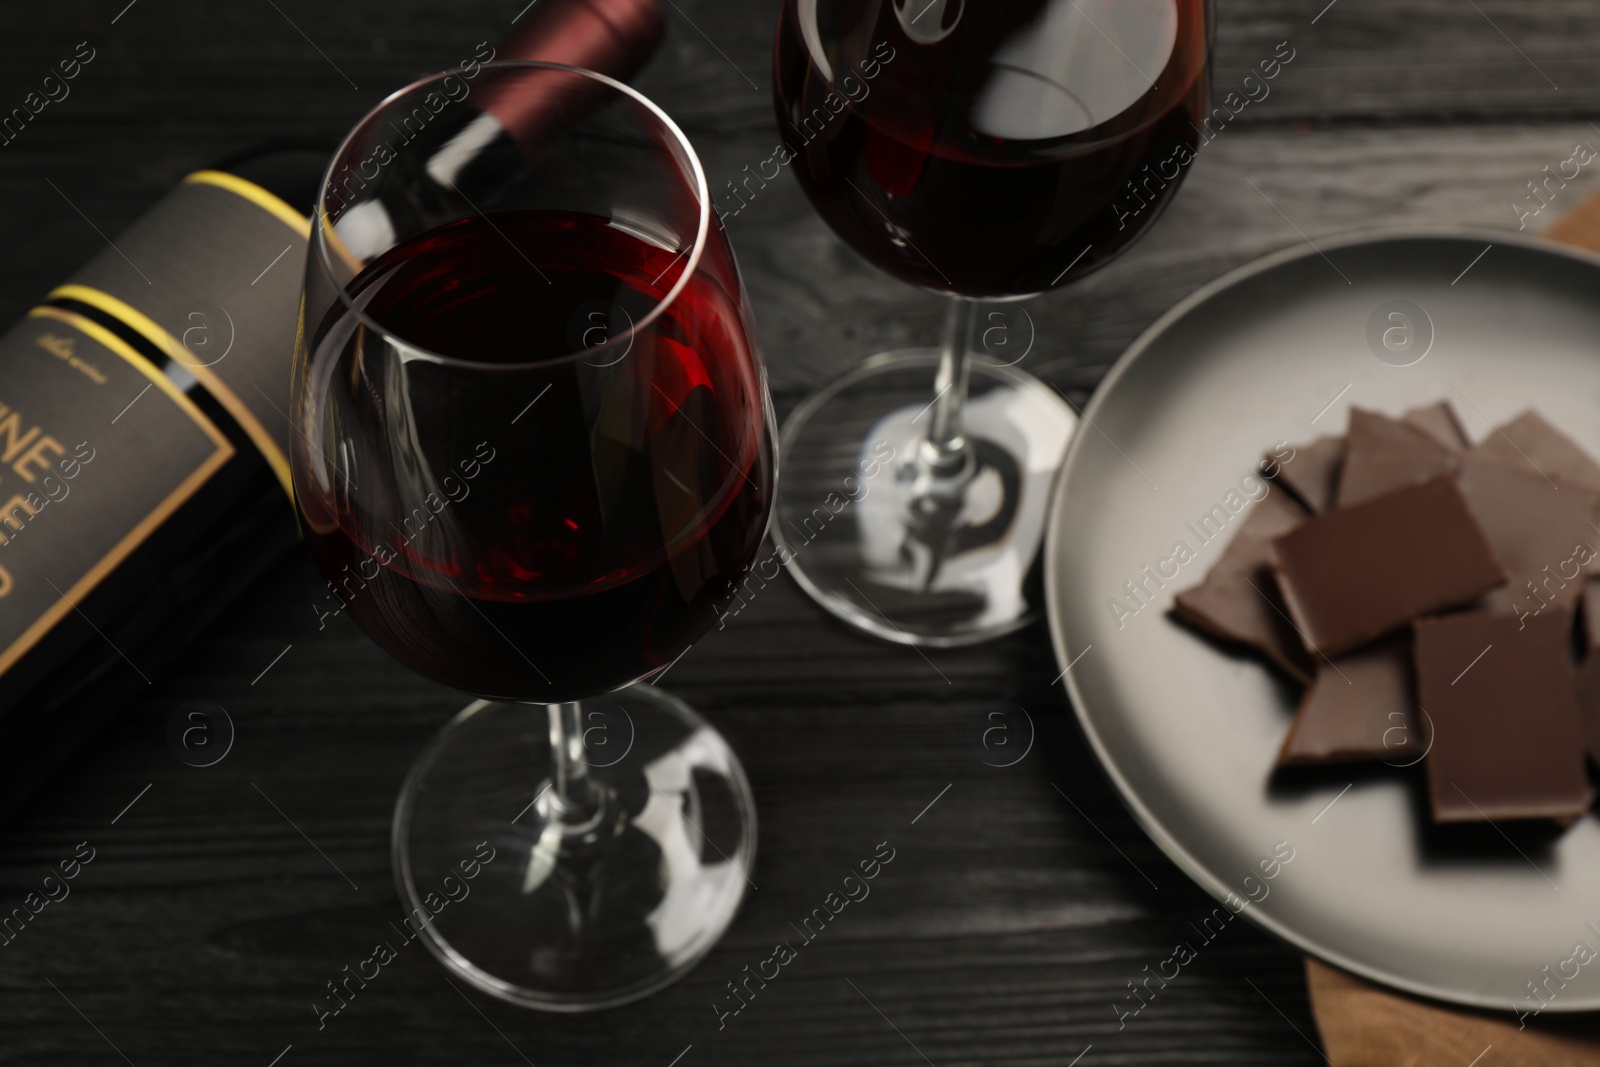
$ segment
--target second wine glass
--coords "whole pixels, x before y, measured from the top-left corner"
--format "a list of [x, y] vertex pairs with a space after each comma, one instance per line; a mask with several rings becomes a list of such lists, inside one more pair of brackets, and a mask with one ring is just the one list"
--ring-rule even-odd
[[339, 605], [396, 659], [432, 680], [480, 697], [436, 736], [407, 775], [393, 821], [394, 866], [410, 932], [467, 982], [520, 1005], [567, 1011], [606, 1007], [652, 992], [692, 967], [729, 925], [746, 889], [755, 845], [754, 807], [742, 768], [722, 736], [681, 702], [637, 681], [660, 674], [707, 631], [762, 544], [774, 480], [770, 402], [739, 275], [722, 233], [712, 227], [704, 172], [683, 134], [660, 109], [621, 83], [575, 68], [518, 63], [426, 79], [388, 98], [347, 136], [327, 173], [313, 227], [293, 387], [295, 493], [303, 531]]
[[1041, 608], [1039, 555], [1050, 485], [1077, 422], [1066, 397], [1013, 366], [1034, 342], [1031, 319], [1013, 303], [1068, 283], [1109, 262], [1145, 230], [1171, 199], [1197, 150], [1207, 117], [1210, 0], [787, 0], [780, 13], [774, 80], [782, 154], [824, 219], [856, 251], [893, 276], [949, 298], [940, 349], [884, 353], [801, 404], [783, 428], [785, 467], [774, 531], [802, 587], [825, 608], [863, 630], [893, 641], [938, 646], [980, 642], [1031, 622]]

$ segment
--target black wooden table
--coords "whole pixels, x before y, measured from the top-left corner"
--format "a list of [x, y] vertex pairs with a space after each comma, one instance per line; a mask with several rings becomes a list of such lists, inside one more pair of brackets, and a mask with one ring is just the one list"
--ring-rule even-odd
[[[319, 632], [309, 602], [320, 582], [298, 551], [278, 565], [184, 658], [0, 830], [0, 910], [10, 910], [83, 841], [96, 851], [71, 891], [0, 950], [0, 1062], [36, 1064], [504, 1063], [565, 1064], [1260, 1064], [1319, 1063], [1298, 954], [1246, 924], [1232, 925], [1138, 1015], [1120, 1024], [1114, 1007], [1212, 905], [1134, 826], [1076, 732], [1042, 625], [976, 650], [922, 653], [874, 642], [832, 622], [787, 580], [774, 584], [672, 670], [669, 687], [708, 714], [742, 755], [755, 789], [763, 830], [752, 893], [732, 930], [697, 970], [675, 987], [630, 1007], [579, 1018], [533, 1014], [461, 989], [415, 944], [320, 1032], [312, 1004], [344, 967], [365, 957], [402, 914], [388, 866], [391, 805], [411, 757], [463, 702], [395, 665], [345, 619]], [[1295, 58], [1201, 155], [1167, 216], [1120, 263], [1031, 307], [1039, 338], [1024, 366], [1082, 399], [1122, 349], [1161, 312], [1210, 277], [1266, 251], [1340, 230], [1403, 223], [1469, 223], [1515, 229], [1526, 186], [1584, 142], [1598, 144], [1600, 4], [1515, 0], [1223, 0], [1219, 8], [1215, 88], [1223, 95], [1287, 40]], [[410, 77], [453, 63], [503, 32], [527, 1], [64, 0], [8, 7], [0, 17], [0, 110], [9, 110], [84, 39], [97, 58], [0, 158], [0, 318], [14, 319], [179, 177], [237, 148], [272, 137], [337, 137], [357, 114]], [[786, 175], [728, 223], [755, 306], [780, 414], [870, 352], [935, 339], [938, 303], [874, 272], [830, 234]], [[668, 0], [669, 40], [638, 83], [685, 126], [718, 190], [779, 143], [769, 95], [775, 0]], [[882, 840], [898, 851], [868, 899], [850, 909], [723, 1030], [712, 1002]], [[167, 747], [173, 708], [195, 698], [225, 706], [238, 730], [232, 752], [211, 768], [185, 766]], [[1038, 736], [1026, 759], [999, 769], [971, 744], [975, 721], [1008, 702], [1026, 709]], [[1594, 184], [1585, 172], [1524, 226], [1542, 228]]]

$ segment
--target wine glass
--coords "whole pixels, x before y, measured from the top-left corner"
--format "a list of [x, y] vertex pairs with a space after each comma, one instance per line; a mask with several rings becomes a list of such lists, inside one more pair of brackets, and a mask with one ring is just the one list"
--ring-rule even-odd
[[784, 0], [778, 28], [774, 83], [781, 147], [774, 160], [794, 171], [817, 210], [846, 244], [895, 277], [949, 298], [940, 348], [881, 354], [802, 403], [783, 428], [784, 475], [772, 530], [801, 587], [832, 613], [877, 636], [913, 645], [952, 646], [985, 640], [1027, 624], [1041, 608], [1040, 552], [1049, 488], [1077, 420], [1067, 399], [1014, 365], [1034, 342], [1031, 319], [1015, 302], [1063, 285], [1108, 263], [1147, 228], [1173, 196], [1197, 150], [1206, 116], [1212, 11], [1206, 0]]
[[[659, 108], [625, 85], [589, 71], [540, 63], [487, 64], [468, 85], [456, 74], [431, 76], [387, 98], [346, 136], [323, 181], [309, 253], [293, 383], [294, 489], [303, 532], [341, 607], [393, 657], [430, 679], [477, 696], [421, 753], [404, 783], [393, 822], [394, 873], [409, 917], [395, 934], [420, 939], [452, 971], [489, 993], [531, 1007], [572, 1012], [614, 1005], [654, 992], [689, 969], [728, 927], [748, 885], [756, 838], [753, 802], [742, 767], [720, 734], [681, 702], [639, 681], [663, 672], [711, 626], [763, 541], [774, 483], [773, 418], [746, 298], [729, 245], [714, 226], [703, 168], [681, 131]], [[482, 153], [484, 114], [515, 134]], [[454, 180], [471, 170], [474, 193]]]

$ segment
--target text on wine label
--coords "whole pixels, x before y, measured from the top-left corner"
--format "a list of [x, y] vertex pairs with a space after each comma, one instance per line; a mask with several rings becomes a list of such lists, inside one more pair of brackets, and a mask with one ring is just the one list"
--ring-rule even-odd
[[[48, 504], [66, 499], [71, 490], [70, 483], [95, 456], [95, 450], [86, 442], [80, 443], [71, 455], [67, 455], [65, 446], [8, 405], [0, 402], [0, 466], [7, 469], [0, 476], [0, 485], [13, 475], [34, 488], [14, 492], [0, 504], [0, 549], [8, 546]], [[10, 571], [0, 566], [0, 599], [10, 594], [14, 584]]]

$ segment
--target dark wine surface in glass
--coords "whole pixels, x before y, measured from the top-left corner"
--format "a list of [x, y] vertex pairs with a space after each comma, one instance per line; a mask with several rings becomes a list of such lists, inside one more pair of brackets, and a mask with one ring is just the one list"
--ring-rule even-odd
[[780, 15], [775, 64], [778, 122], [793, 169], [822, 216], [845, 241], [887, 273], [925, 288], [972, 297], [1022, 296], [1057, 287], [1109, 261], [1149, 225], [1173, 195], [1198, 147], [1208, 104], [1208, 7], [1201, 0], [786, 0]]
[[395, 657], [438, 682], [487, 697], [547, 702], [576, 699], [617, 688], [667, 665], [709, 628], [758, 549], [766, 525], [773, 463], [757, 357], [750, 351], [732, 273], [704, 263], [659, 318], [635, 330], [685, 270], [683, 256], [596, 217], [555, 211], [513, 211], [451, 223], [395, 248], [368, 266], [348, 288], [367, 316], [406, 342], [475, 367], [362, 342], [365, 331], [342, 304], [321, 328], [317, 373], [331, 376], [303, 461], [301, 519], [314, 552], [348, 610]]

